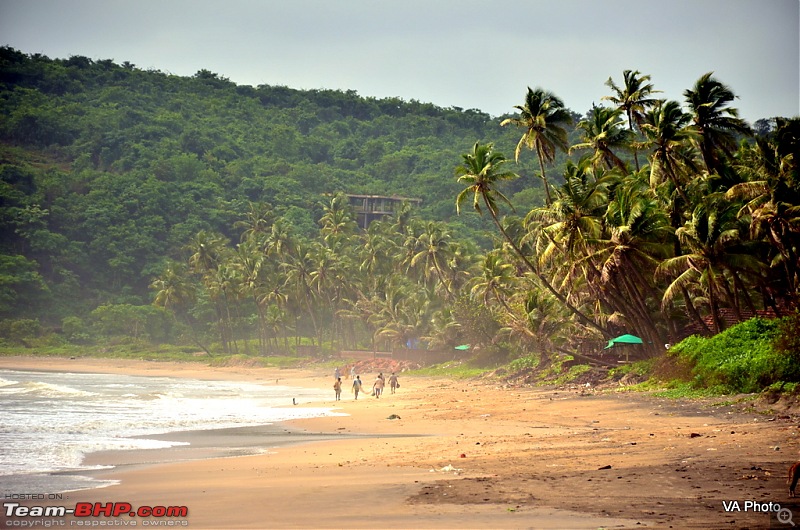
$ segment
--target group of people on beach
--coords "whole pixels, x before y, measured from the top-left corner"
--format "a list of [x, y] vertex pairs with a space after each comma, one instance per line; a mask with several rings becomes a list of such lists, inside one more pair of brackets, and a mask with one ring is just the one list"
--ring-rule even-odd
[[[380, 398], [386, 385], [386, 381], [383, 373], [379, 373], [372, 387], [372, 397]], [[356, 375], [353, 368], [350, 375], [352, 382], [352, 390], [354, 395], [354, 399], [357, 400], [359, 395], [363, 390], [363, 383], [360, 378], [360, 375]], [[335, 398], [337, 401], [341, 399], [342, 383], [341, 370], [337, 367], [334, 374], [335, 380], [333, 387], [335, 391]], [[388, 382], [392, 395], [400, 386], [397, 375], [392, 373]]]

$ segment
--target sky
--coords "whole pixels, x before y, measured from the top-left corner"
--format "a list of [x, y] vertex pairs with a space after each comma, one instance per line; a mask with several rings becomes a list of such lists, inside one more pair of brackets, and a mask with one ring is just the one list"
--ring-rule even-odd
[[526, 89], [540, 87], [556, 94], [571, 109], [582, 114], [612, 92], [605, 84], [610, 76], [619, 86], [624, 69], [650, 75], [659, 97], [683, 102], [683, 91], [710, 70], [739, 97], [732, 105], [748, 121], [777, 116], [800, 116], [800, 0], [227, 0], [0, 0], [0, 45], [63, 60], [77, 54], [95, 60], [107, 59], [182, 76], [191, 76], [203, 68], [243, 85], [281, 85], [293, 88], [354, 90], [364, 97], [392, 97], [433, 103], [442, 107], [475, 108], [495, 116], [516, 112], [513, 106], [523, 104]]

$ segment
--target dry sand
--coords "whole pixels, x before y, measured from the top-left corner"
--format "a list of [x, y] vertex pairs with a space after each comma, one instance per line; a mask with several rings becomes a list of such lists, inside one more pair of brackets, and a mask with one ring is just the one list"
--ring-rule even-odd
[[[723, 400], [669, 400], [636, 393], [595, 392], [590, 388], [560, 389], [504, 388], [496, 383], [402, 376], [399, 392], [376, 399], [364, 394], [355, 402], [346, 380], [343, 401], [323, 403], [349, 415], [293, 421], [278, 428], [292, 433], [294, 445], [278, 446], [275, 429], [181, 434], [194, 444], [194, 453], [165, 452], [146, 454], [114, 452], [91, 455], [88, 461], [119, 466], [97, 478], [120, 480], [118, 485], [66, 494], [65, 504], [124, 502], [139, 506], [187, 506], [189, 516], [168, 521], [191, 528], [555, 528], [781, 528], [792, 528], [764, 511], [771, 501], [791, 510], [800, 524], [800, 503], [788, 497], [785, 477], [789, 464], [799, 459], [798, 418], [788, 412], [755, 411], [751, 400], [725, 405]], [[212, 368], [199, 364], [0, 357], [0, 368], [84, 371], [235, 380], [303, 386], [332, 387], [332, 376], [307, 370], [256, 369], [244, 367]], [[232, 436], [247, 436], [256, 445], [263, 436], [264, 455], [209, 459]], [[115, 527], [147, 524], [155, 519], [123, 518], [64, 520], [66, 526], [103, 521]], [[740, 511], [725, 512], [724, 505], [737, 500]], [[0, 528], [11, 525], [0, 516]], [[369, 383], [376, 374], [362, 374]]]

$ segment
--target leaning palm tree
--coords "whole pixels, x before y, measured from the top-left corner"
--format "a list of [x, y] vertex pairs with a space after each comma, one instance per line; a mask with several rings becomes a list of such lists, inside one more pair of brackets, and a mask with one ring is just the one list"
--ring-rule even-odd
[[545, 172], [545, 163], [550, 163], [554, 161], [557, 149], [567, 152], [568, 148], [568, 139], [565, 127], [572, 124], [572, 117], [570, 113], [564, 106], [563, 101], [553, 94], [540, 88], [533, 90], [529, 86], [524, 105], [514, 107], [520, 112], [519, 117], [506, 119], [501, 122], [501, 126], [512, 124], [525, 129], [515, 151], [515, 160], [519, 161], [519, 156], [523, 145], [536, 152], [539, 161], [541, 176], [545, 189], [547, 204], [551, 203], [551, 198], [548, 181]]
[[493, 144], [483, 144], [476, 142], [471, 152], [462, 155], [463, 163], [456, 168], [456, 172], [459, 182], [468, 184], [468, 187], [461, 191], [456, 198], [456, 206], [459, 213], [461, 205], [468, 196], [473, 195], [473, 208], [482, 215], [481, 201], [488, 211], [497, 227], [507, 242], [529, 270], [536, 276], [545, 288], [549, 291], [583, 323], [598, 330], [610, 338], [610, 333], [584, 314], [577, 308], [563, 295], [554, 288], [538, 267], [534, 265], [521, 249], [517, 241], [511, 237], [506, 229], [498, 218], [498, 199], [513, 207], [508, 199], [496, 189], [496, 185], [502, 181], [518, 178], [517, 174], [507, 171], [503, 167], [507, 161], [506, 157], [501, 153], [494, 151]]
[[746, 122], [738, 117], [738, 109], [727, 107], [736, 97], [730, 88], [712, 77], [713, 71], [702, 76], [695, 84], [693, 88], [684, 91], [684, 95], [701, 139], [699, 145], [702, 156], [707, 168], [710, 173], [719, 171], [725, 158], [729, 158], [736, 149], [736, 134], [752, 135], [752, 130]]
[[[633, 133], [635, 130], [634, 123], [638, 129], [644, 118], [644, 112], [658, 101], [649, 97], [652, 93], [661, 92], [654, 89], [652, 84], [647, 81], [651, 80], [649, 75], [639, 75], [640, 71], [623, 70], [623, 87], [618, 87], [610, 77], [605, 83], [615, 94], [611, 96], [605, 96], [600, 99], [611, 101], [617, 108], [626, 114], [629, 128]], [[636, 172], [640, 170], [637, 151], [634, 147], [634, 157]]]
[[672, 256], [674, 231], [665, 212], [661, 209], [655, 194], [647, 184], [645, 175], [638, 174], [628, 177], [617, 187], [605, 213], [606, 239], [597, 243], [592, 259], [599, 263], [599, 276], [596, 282], [601, 294], [608, 302], [647, 342], [646, 350], [656, 353], [663, 351], [661, 347], [664, 342], [658, 322], [657, 286], [654, 279], [654, 273], [660, 262]]

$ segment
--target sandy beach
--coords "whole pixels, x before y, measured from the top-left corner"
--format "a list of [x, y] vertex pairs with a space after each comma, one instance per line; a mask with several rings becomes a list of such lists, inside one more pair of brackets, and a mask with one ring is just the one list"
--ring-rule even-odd
[[[257, 428], [174, 434], [192, 445], [182, 450], [95, 453], [86, 458], [90, 463], [116, 466], [97, 477], [120, 481], [116, 486], [63, 494], [65, 507], [81, 503], [129, 503], [133, 508], [145, 506], [186, 507], [189, 514], [180, 518], [63, 518], [64, 525], [143, 526], [156, 522], [199, 529], [254, 528], [720, 528], [791, 528], [786, 514], [800, 522], [800, 503], [788, 496], [785, 477], [790, 463], [800, 460], [797, 416], [781, 408], [733, 398], [671, 400], [638, 393], [596, 391], [589, 387], [554, 389], [505, 387], [496, 381], [464, 381], [400, 375], [401, 389], [378, 400], [364, 393], [356, 402], [346, 381], [342, 401], [334, 402], [332, 374], [308, 370], [286, 370], [239, 367], [213, 368], [200, 364], [19, 357], [0, 357], [0, 368], [92, 372], [234, 380], [331, 389], [330, 403], [300, 403], [296, 406], [329, 406], [348, 415], [298, 420], [261, 430]], [[262, 448], [265, 453], [243, 457], [224, 453], [225, 443], [233, 437]], [[21, 527], [20, 519], [1, 515], [0, 527]], [[26, 506], [51, 505], [54, 501], [14, 500]], [[774, 510], [778, 506], [789, 509], [779, 521]], [[370, 387], [376, 374], [368, 373], [361, 376]]]

